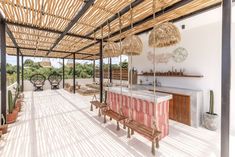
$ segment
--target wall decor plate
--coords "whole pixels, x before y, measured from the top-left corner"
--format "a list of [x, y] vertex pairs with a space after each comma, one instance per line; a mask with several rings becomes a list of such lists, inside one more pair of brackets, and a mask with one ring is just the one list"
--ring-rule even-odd
[[188, 56], [188, 52], [185, 48], [181, 47], [178, 47], [178, 48], [174, 50], [172, 54], [172, 58], [175, 62], [180, 63], [184, 61], [185, 61]]
[[[172, 54], [170, 53], [162, 53], [160, 54], [155, 54], [155, 59], [156, 63], [166, 63], [164, 64], [168, 63], [171, 58], [172, 58]], [[154, 53], [149, 51], [147, 57], [150, 62], [154, 63]]]

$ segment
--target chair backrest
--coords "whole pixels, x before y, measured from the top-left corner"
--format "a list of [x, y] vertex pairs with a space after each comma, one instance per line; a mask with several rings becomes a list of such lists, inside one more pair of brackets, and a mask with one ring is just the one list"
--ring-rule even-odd
[[46, 79], [46, 77], [44, 75], [40, 74], [35, 74], [30, 77], [30, 82], [35, 85], [38, 84], [42, 84], [43, 86]]
[[56, 83], [54, 84], [59, 84], [61, 82], [62, 78], [63, 77], [59, 74], [57, 73], [53, 73], [48, 76], [48, 80], [51, 84]]

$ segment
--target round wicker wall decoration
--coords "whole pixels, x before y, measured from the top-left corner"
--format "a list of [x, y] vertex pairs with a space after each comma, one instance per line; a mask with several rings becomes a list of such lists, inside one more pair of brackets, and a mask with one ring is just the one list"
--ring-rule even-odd
[[173, 60], [178, 63], [180, 63], [184, 61], [185, 61], [188, 56], [188, 52], [185, 48], [181, 47], [179, 47], [173, 51], [172, 56]]

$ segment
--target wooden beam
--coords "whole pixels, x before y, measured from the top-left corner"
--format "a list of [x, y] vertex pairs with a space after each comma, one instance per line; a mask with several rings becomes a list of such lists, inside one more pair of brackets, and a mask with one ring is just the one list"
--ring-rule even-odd
[[[15, 22], [7, 21], [7, 24], [10, 25], [14, 26], [19, 27], [27, 28], [41, 31], [50, 32], [48, 33], [62, 34], [63, 32], [61, 31], [48, 28], [39, 27], [29, 24], [24, 24]], [[98, 40], [96, 39], [91, 37], [87, 37], [82, 35], [72, 33], [68, 33], [65, 35], [69, 36], [79, 38], [91, 40]]]
[[[65, 51], [57, 50], [52, 50], [52, 52], [65, 53], [69, 53], [70, 55], [74, 53], [74, 52]], [[28, 50], [32, 50], [36, 51], [36, 48], [21, 47], [18, 48]], [[85, 53], [79, 52], [81, 53], [77, 53], [75, 54], [86, 55], [90, 55], [90, 53]], [[38, 51], [43, 51], [47, 52], [50, 50], [46, 49], [38, 49]], [[7, 46], [7, 48], [16, 48], [18, 47], [11, 46]]]
[[[177, 22], [185, 19], [190, 18], [199, 14], [209, 11], [213, 9], [215, 9], [221, 6], [221, 4], [223, 3], [219, 2], [215, 4], [202, 9], [196, 11], [180, 17], [175, 19], [171, 20], [171, 22]], [[147, 32], [151, 31], [153, 28], [153, 27], [146, 29], [140, 32], [136, 33], [136, 35], [140, 35]], [[120, 41], [119, 39], [114, 42], [118, 42]], [[121, 39], [122, 40], [125, 38]]]
[[70, 22], [63, 32], [61, 35], [60, 33], [60, 35], [52, 46], [47, 54], [48, 55], [57, 45], [64, 37], [71, 29], [77, 22], [86, 12], [90, 7], [91, 6], [92, 6], [95, 0], [87, 0], [82, 8], [77, 14]]
[[[97, 29], [95, 29], [89, 33], [85, 35], [87, 36], [86, 37], [92, 36], [91, 35], [99, 30], [103, 27], [107, 25], [107, 23], [109, 23], [117, 19], [118, 17], [119, 19], [119, 15], [121, 16], [128, 12], [130, 9], [129, 5], [130, 6], [129, 4], [128, 6], [127, 6], [119, 12], [114, 15], [106, 21], [100, 25], [95, 28]], [[131, 3], [132, 8], [136, 7], [137, 6], [143, 2], [145, 1], [143, 0], [135, 0], [135, 1]]]
[[[171, 11], [172, 11], [181, 7], [188, 4], [194, 0], [182, 0], [184, 1], [180, 1], [164, 9], [164, 12], [161, 10], [155, 13], [155, 16], [156, 18]], [[147, 17], [134, 23], [133, 22], [133, 27], [136, 27], [141, 25], [149, 21], [153, 20], [153, 15], [151, 15]], [[121, 31], [122, 33], [127, 31], [131, 29], [131, 25], [129, 25], [121, 29]], [[120, 34], [120, 30], [119, 30], [115, 32], [114, 31], [111, 35], [110, 33], [110, 38], [114, 37], [115, 36]], [[108, 36], [103, 39], [105, 40], [109, 39], [108, 38]]]
[[96, 42], [91, 44], [90, 44], [76, 51], [75, 53], [79, 53], [79, 52], [84, 50], [99, 43], [101, 42], [99, 41]]
[[[19, 47], [12, 32], [10, 30], [6, 24], [6, 31], [8, 35], [12, 41], [16, 48], [19, 48]], [[22, 56], [21, 50], [20, 52], [20, 48], [19, 50], [19, 52]]]

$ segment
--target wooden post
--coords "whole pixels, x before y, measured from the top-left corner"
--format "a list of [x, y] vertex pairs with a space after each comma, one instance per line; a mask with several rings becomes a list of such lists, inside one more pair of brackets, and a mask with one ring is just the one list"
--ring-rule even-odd
[[221, 157], [229, 157], [229, 146], [230, 126], [230, 98], [231, 78], [231, 0], [223, 0], [222, 5], [222, 56], [222, 76], [221, 103]]
[[62, 63], [63, 64], [62, 67], [62, 73], [63, 77], [62, 75], [63, 79], [63, 87], [64, 89], [65, 81], [65, 77], [64, 79], [65, 75], [64, 72], [65, 68], [64, 63], [64, 57]]
[[[7, 87], [6, 78], [6, 25], [5, 21], [1, 16], [1, 12], [0, 15], [0, 45], [1, 61], [1, 113], [6, 120], [6, 106], [7, 90], [6, 85]], [[2, 124], [2, 121], [1, 122]]]
[[17, 49], [17, 85], [20, 85], [20, 72], [19, 59], [19, 55], [20, 51], [18, 47]]
[[76, 80], [75, 75], [76, 70], [75, 67], [76, 69], [75, 64], [75, 52], [73, 55], [73, 91], [75, 94], [76, 90], [75, 92], [76, 88], [75, 90], [76, 87], [75, 86], [75, 78]]
[[23, 93], [24, 89], [24, 57], [22, 54], [21, 59], [22, 64], [21, 69], [22, 67], [21, 72], [21, 76], [22, 78], [21, 77], [22, 84], [21, 88], [23, 89], [21, 89]]
[[95, 66], [96, 68], [95, 64], [95, 60], [93, 60], [93, 82], [95, 82], [95, 76], [96, 78], [95, 74], [96, 76], [96, 71], [94, 70], [96, 70]]
[[111, 84], [112, 82], [112, 58], [110, 58], [110, 63], [109, 67], [110, 65], [109, 71], [110, 69], [109, 73], [110, 77], [109, 75], [110, 81]]
[[100, 101], [102, 104], [103, 100], [103, 41], [100, 41], [100, 70], [99, 68], [100, 72]]

